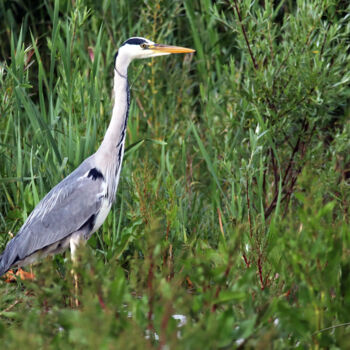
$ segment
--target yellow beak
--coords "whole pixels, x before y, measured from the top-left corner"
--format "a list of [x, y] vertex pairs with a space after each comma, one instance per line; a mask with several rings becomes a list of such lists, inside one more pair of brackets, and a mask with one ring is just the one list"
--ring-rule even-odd
[[192, 53], [196, 51], [193, 49], [183, 47], [167, 45], [159, 44], [153, 44], [155, 45], [150, 45], [149, 44], [148, 49], [150, 49], [156, 53], [158, 52], [161, 53], [161, 52], [166, 53], [171, 53], [169, 54], [178, 53]]

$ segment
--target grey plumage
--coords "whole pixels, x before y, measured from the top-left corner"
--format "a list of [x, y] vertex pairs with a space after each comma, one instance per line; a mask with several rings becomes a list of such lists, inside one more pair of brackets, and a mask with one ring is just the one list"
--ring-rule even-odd
[[63, 251], [70, 246], [73, 256], [77, 244], [82, 241], [86, 241], [102, 224], [107, 216], [114, 201], [119, 180], [124, 151], [126, 131], [130, 101], [129, 88], [127, 80], [127, 69], [132, 60], [138, 58], [145, 58], [181, 52], [194, 52], [194, 50], [171, 46], [158, 45], [144, 38], [129, 38], [121, 47], [115, 57], [114, 70], [114, 104], [111, 121], [102, 143], [96, 153], [82, 162], [80, 166], [58, 184], [43, 198], [32, 212], [17, 234], [7, 245], [0, 258], [0, 276], [12, 267], [25, 265], [45, 256]]
[[[8, 244], [1, 258], [0, 267], [0, 274], [4, 273], [13, 265], [21, 265], [21, 262], [35, 253], [57, 242], [64, 244], [64, 239], [68, 236], [77, 231], [81, 231], [82, 235], [87, 237], [92, 230], [94, 218], [100, 209], [102, 204], [103, 196], [102, 192], [103, 180], [99, 178], [95, 180], [91, 177], [86, 176], [94, 163], [93, 156], [85, 160], [80, 166], [61, 182], [57, 185], [43, 198], [30, 215], [18, 233]], [[97, 193], [101, 193], [101, 197], [96, 196]], [[55, 249], [52, 253], [56, 253]]]

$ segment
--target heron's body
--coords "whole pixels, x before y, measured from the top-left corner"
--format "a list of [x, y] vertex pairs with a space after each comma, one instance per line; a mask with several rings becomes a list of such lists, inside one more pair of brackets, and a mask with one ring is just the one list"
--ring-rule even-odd
[[45, 256], [62, 252], [70, 246], [73, 256], [77, 244], [90, 238], [92, 234], [98, 230], [105, 220], [115, 199], [123, 158], [129, 107], [130, 103], [127, 70], [130, 62], [136, 58], [144, 58], [179, 52], [193, 52], [193, 50], [162, 45], [157, 45], [145, 38], [131, 38], [126, 41], [116, 55], [114, 70], [114, 106], [111, 120], [103, 141], [98, 150], [91, 156], [82, 162], [80, 166], [58, 184], [43, 198], [30, 215], [16, 236], [9, 242], [0, 258], [0, 276], [12, 267], [21, 266], [32, 263]]

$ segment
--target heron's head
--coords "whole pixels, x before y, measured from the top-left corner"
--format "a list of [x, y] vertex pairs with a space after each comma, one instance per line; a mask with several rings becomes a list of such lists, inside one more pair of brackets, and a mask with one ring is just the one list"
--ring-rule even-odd
[[176, 53], [190, 53], [195, 52], [195, 50], [187, 48], [175, 46], [159, 44], [154, 43], [154, 42], [142, 37], [132, 37], [125, 41], [119, 49], [117, 53], [116, 57], [122, 57], [131, 62], [134, 59], [139, 59], [148, 58]]

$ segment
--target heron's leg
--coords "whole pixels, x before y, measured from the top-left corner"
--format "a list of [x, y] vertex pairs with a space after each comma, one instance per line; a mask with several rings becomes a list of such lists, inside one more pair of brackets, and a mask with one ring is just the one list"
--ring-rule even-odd
[[73, 268], [71, 272], [73, 276], [75, 293], [74, 302], [74, 303], [77, 308], [79, 306], [78, 293], [79, 290], [78, 275], [76, 271], [76, 267], [78, 266], [78, 259], [77, 250], [79, 246], [85, 243], [85, 240], [80, 232], [77, 232], [72, 235], [69, 242], [70, 243], [71, 257], [73, 264]]
[[73, 265], [77, 265], [78, 263], [78, 261], [77, 250], [79, 246], [84, 244], [85, 242], [85, 240], [83, 236], [80, 232], [75, 232], [77, 233], [72, 234], [69, 242], [70, 244], [71, 256], [72, 262], [73, 260]]

